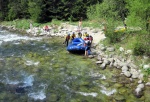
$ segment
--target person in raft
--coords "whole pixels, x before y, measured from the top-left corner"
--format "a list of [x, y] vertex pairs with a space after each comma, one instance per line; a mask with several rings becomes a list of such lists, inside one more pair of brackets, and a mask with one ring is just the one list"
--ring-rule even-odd
[[70, 33], [68, 33], [68, 34], [65, 38], [65, 42], [64, 42], [66, 45], [67, 47], [70, 39]]

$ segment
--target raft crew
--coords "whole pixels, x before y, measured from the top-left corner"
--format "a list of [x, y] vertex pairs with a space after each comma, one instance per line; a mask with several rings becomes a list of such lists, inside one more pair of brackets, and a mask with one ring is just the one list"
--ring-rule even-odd
[[74, 32], [73, 32], [71, 36], [71, 40], [73, 40], [76, 36]]
[[92, 44], [93, 38], [93, 37], [86, 32], [84, 35], [84, 40], [86, 41], [89, 40]]
[[92, 41], [89, 40], [85, 41], [85, 56], [88, 56], [90, 54], [88, 52], [90, 51], [91, 43], [91, 42]]
[[78, 34], [78, 38], [82, 38], [82, 33], [80, 31]]
[[68, 33], [68, 34], [65, 38], [65, 42], [64, 42], [66, 45], [67, 47], [70, 39], [70, 33]]
[[86, 31], [83, 35], [83, 37], [88, 37], [89, 35]]

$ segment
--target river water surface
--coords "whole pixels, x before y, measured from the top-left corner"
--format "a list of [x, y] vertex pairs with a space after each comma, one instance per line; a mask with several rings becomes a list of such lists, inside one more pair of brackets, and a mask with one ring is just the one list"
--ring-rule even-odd
[[135, 98], [132, 94], [132, 90], [128, 86], [123, 84], [117, 83], [119, 79], [115, 75], [120, 73], [116, 70], [101, 70], [95, 63], [95, 59], [87, 59], [82, 55], [78, 55], [72, 54], [67, 52], [65, 46], [61, 43], [63, 42], [62, 38], [56, 38], [36, 37], [20, 36], [20, 35], [3, 30], [0, 30], [0, 90], [0, 102], [141, 102], [141, 100]]

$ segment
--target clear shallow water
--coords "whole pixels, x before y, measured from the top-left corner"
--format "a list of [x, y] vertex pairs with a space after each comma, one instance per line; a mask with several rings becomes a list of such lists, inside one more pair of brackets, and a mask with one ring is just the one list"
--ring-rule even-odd
[[[95, 64], [95, 60], [87, 59], [82, 56], [84, 55], [77, 55], [71, 54], [66, 51], [65, 46], [61, 43], [63, 42], [61, 38], [36, 38], [24, 36], [18, 36], [17, 34], [13, 34], [6, 31], [1, 31], [0, 34], [0, 73], [1, 71], [0, 78], [0, 99], [3, 102], [21, 102], [19, 101], [26, 102], [116, 102], [116, 100], [123, 100], [120, 102], [125, 102], [130, 96], [131, 101], [137, 99], [133, 95], [129, 96], [130, 93], [131, 95], [131, 90], [128, 90], [128, 86], [122, 89], [120, 84], [116, 85], [118, 79], [114, 77], [113, 73], [119, 73], [115, 70], [102, 70]], [[115, 99], [116, 96], [120, 98]], [[118, 91], [120, 87], [120, 92]]]

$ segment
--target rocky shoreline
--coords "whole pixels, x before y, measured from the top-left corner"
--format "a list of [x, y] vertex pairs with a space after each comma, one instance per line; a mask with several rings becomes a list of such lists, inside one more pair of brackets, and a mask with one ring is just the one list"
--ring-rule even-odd
[[[102, 30], [103, 29], [97, 29], [86, 27], [85, 26], [82, 30], [82, 33], [87, 32], [91, 35], [92, 35], [94, 39], [92, 47], [92, 54], [87, 57], [92, 58], [96, 58], [97, 61], [95, 62], [101, 69], [112, 68], [110, 69], [116, 68], [121, 71], [120, 75], [123, 75], [130, 79], [130, 81], [134, 80], [135, 78], [137, 81], [137, 85], [134, 90], [134, 94], [137, 98], [141, 98], [144, 94], [144, 92], [143, 91], [147, 88], [145, 87], [150, 87], [150, 75], [147, 82], [144, 81], [144, 75], [141, 70], [140, 68], [146, 69], [150, 68], [150, 63], [148, 64], [136, 65], [133, 59], [132, 50], [128, 50], [123, 48], [124, 47], [119, 47], [119, 49], [116, 49], [112, 46], [105, 46], [98, 42], [105, 39], [105, 36]], [[71, 25], [70, 25], [67, 23], [63, 23], [59, 26], [51, 26], [49, 32], [45, 31], [43, 28], [37, 27], [30, 27], [30, 29], [26, 30], [26, 31], [18, 29], [12, 26], [1, 26], [2, 29], [5, 29], [13, 32], [17, 32], [31, 36], [42, 36], [51, 37], [55, 36], [62, 37], [66, 36], [67, 32], [77, 32], [77, 26]], [[143, 60], [143, 62], [148, 59], [148, 57], [144, 57]]]

